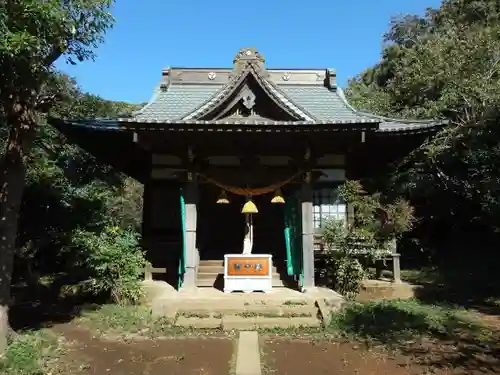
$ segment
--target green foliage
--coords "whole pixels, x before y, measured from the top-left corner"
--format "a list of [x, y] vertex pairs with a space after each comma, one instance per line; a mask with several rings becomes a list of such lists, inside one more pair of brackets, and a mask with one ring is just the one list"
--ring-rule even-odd
[[346, 181], [339, 189], [339, 194], [345, 202], [353, 208], [355, 214], [348, 226], [342, 221], [332, 219], [327, 221], [322, 229], [322, 239], [326, 249], [325, 264], [325, 272], [328, 282], [335, 290], [349, 298], [353, 298], [359, 293], [362, 281], [368, 276], [363, 265], [379, 260], [392, 253], [391, 241], [401, 237], [405, 232], [411, 230], [414, 220], [413, 209], [408, 202], [400, 198], [392, 202], [383, 202], [381, 194], [368, 194], [363, 188], [359, 181]]
[[331, 221], [326, 224], [323, 237], [324, 241], [328, 245], [325, 258], [325, 276], [330, 287], [347, 298], [351, 299], [357, 296], [361, 288], [361, 283], [366, 277], [366, 271], [358, 258], [357, 249], [356, 236], [359, 232], [346, 230], [342, 222], [338, 223]]
[[109, 0], [78, 0], [69, 2], [51, 1], [12, 0], [3, 3], [0, 9], [0, 85], [4, 97], [17, 93], [16, 97], [26, 99], [33, 95], [33, 89], [36, 96], [47, 79], [52, 65], [60, 56], [65, 55], [68, 62], [72, 63], [94, 58], [93, 49], [102, 42], [105, 31], [115, 22], [108, 10], [113, 2]]
[[[68, 143], [63, 135], [42, 121], [29, 158], [27, 174], [27, 184], [21, 208], [15, 260], [15, 282], [22, 280], [35, 283], [41, 275], [62, 274], [71, 274], [75, 283], [86, 276], [80, 272], [74, 273], [73, 267], [75, 263], [81, 262], [81, 253], [76, 254], [69, 249], [72, 242], [72, 235], [76, 228], [93, 233], [97, 233], [107, 226], [118, 226], [123, 229], [136, 231], [140, 230], [142, 210], [142, 185], [133, 179], [126, 177], [100, 162], [76, 145]], [[53, 76], [54, 88], [64, 93], [51, 109], [51, 114], [71, 118], [113, 117], [124, 115], [124, 111], [134, 110], [137, 106], [111, 102], [81, 92], [75, 82], [66, 76], [57, 74]]]
[[97, 234], [79, 230], [75, 231], [73, 235], [73, 242], [75, 247], [84, 254], [83, 263], [89, 274], [88, 278], [81, 283], [83, 290], [94, 295], [109, 295], [112, 301], [122, 304], [137, 303], [142, 296], [142, 289], [140, 281], [143, 274], [146, 263], [143, 252], [139, 247], [138, 237], [135, 232], [122, 230], [118, 227], [106, 227], [104, 231]]
[[334, 331], [379, 342], [384, 344], [393, 345], [401, 344], [425, 335], [443, 338], [453, 338], [464, 332], [477, 338], [481, 337], [484, 328], [474, 319], [463, 310], [447, 306], [428, 305], [415, 300], [384, 300], [375, 302], [361, 303], [353, 302], [345, 305], [341, 311], [333, 316], [329, 328]]
[[375, 240], [381, 245], [391, 240], [400, 238], [405, 233], [412, 229], [415, 219], [413, 212], [413, 207], [405, 200], [400, 197], [390, 201], [380, 193], [368, 194], [359, 181], [348, 181], [339, 187], [339, 194], [347, 204], [351, 206], [354, 210], [353, 225], [356, 228], [371, 232]]
[[[464, 269], [469, 280], [481, 280], [480, 286], [486, 283], [484, 265], [488, 264], [489, 274], [494, 275], [500, 268], [496, 250], [500, 241], [500, 230], [498, 218], [500, 214], [500, 162], [498, 157], [500, 149], [500, 60], [500, 8], [497, 0], [444, 0], [439, 9], [427, 11], [424, 16], [409, 15], [394, 19], [386, 36], [386, 42], [380, 63], [362, 73], [350, 82], [347, 94], [354, 105], [360, 108], [396, 117], [447, 118], [451, 120], [450, 126], [425, 143], [395, 167], [387, 183], [393, 195], [405, 195], [417, 209], [418, 223], [412, 232], [411, 251], [425, 254], [440, 265], [442, 272]], [[463, 261], [465, 268], [456, 263]], [[472, 249], [475, 257], [470, 256]]]
[[61, 349], [57, 339], [54, 335], [46, 331], [36, 331], [23, 333], [17, 336], [14, 341], [10, 343], [4, 357], [0, 359], [0, 372], [5, 375], [45, 375], [49, 373], [61, 353]]

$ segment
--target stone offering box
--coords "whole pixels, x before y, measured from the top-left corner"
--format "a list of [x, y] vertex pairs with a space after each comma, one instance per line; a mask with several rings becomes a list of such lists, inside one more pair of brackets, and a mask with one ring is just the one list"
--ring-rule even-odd
[[256, 291], [269, 292], [272, 288], [272, 255], [262, 254], [226, 254], [224, 257], [224, 292], [228, 293], [238, 291], [250, 293]]

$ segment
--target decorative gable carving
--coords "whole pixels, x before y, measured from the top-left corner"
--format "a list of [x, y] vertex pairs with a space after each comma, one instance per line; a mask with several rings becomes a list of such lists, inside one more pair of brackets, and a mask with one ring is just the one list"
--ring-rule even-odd
[[279, 121], [301, 121], [302, 118], [295, 116], [284, 109], [269, 96], [252, 75], [249, 75], [232, 94], [224, 101], [220, 103], [199, 119], [204, 120], [237, 119], [245, 118], [248, 119], [263, 119]]
[[254, 48], [243, 48], [238, 53], [233, 62], [233, 69], [229, 82], [211, 98], [182, 119], [187, 120], [203, 120], [238, 119], [242, 118], [251, 119], [262, 119], [278, 121], [314, 121], [313, 117], [298, 107], [273, 83], [266, 79], [268, 73], [264, 67], [265, 58]]

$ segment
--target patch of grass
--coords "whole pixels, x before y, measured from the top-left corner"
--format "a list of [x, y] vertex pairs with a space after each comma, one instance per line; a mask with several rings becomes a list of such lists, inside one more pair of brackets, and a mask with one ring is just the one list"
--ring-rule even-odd
[[152, 338], [171, 336], [198, 336], [217, 335], [221, 334], [221, 329], [209, 329], [197, 330], [189, 328], [175, 326], [172, 321], [164, 317], [157, 317], [153, 316], [150, 308], [143, 306], [132, 306], [106, 305], [99, 309], [91, 312], [85, 312], [77, 320], [91, 329], [114, 336], [129, 338], [140, 336]]
[[156, 317], [152, 315], [151, 309], [145, 306], [126, 306], [109, 304], [111, 305], [103, 305], [100, 309], [88, 312], [84, 312], [78, 321], [86, 325], [92, 330], [96, 330], [102, 333], [107, 333], [120, 336], [142, 336], [151, 337], [170, 336], [179, 334], [183, 335], [185, 330], [179, 327], [174, 326], [170, 320], [166, 317]]
[[448, 306], [427, 305], [415, 300], [387, 300], [364, 303], [349, 303], [338, 313], [333, 315], [328, 330], [345, 335], [358, 337], [386, 344], [395, 344], [410, 340], [423, 335], [441, 338], [455, 338], [465, 333], [477, 337], [484, 334], [484, 329], [477, 320], [471, 317], [466, 310]]
[[235, 315], [248, 318], [253, 317], [257, 317], [278, 318], [286, 318], [305, 317], [309, 317], [313, 316], [309, 313], [291, 312], [280, 313], [270, 312], [255, 312], [245, 311], [235, 314]]
[[186, 318], [198, 318], [200, 319], [205, 318], [209, 318], [211, 315], [209, 313], [199, 312], [183, 312], [179, 313], [179, 316], [182, 316]]
[[312, 317], [312, 314], [310, 313], [291, 312], [290, 312], [288, 313], [283, 313], [280, 317], [288, 318], [303, 317]]
[[300, 336], [310, 334], [319, 333], [323, 332], [321, 328], [311, 327], [293, 327], [285, 328], [275, 327], [273, 328], [263, 328], [259, 329], [259, 332], [266, 333], [271, 335], [282, 336]]
[[[413, 284], [430, 284], [437, 283], [440, 277], [438, 270], [435, 268], [424, 268], [417, 270], [411, 270], [409, 269], [405, 270], [401, 270], [401, 279], [406, 282]], [[392, 271], [391, 276], [392, 278]]]
[[14, 341], [10, 343], [4, 356], [0, 360], [0, 373], [4, 375], [45, 375], [55, 370], [58, 358], [65, 353], [57, 337], [53, 334], [45, 330], [37, 331], [27, 332], [19, 334]]
[[250, 318], [251, 317], [256, 317], [261, 316], [261, 314], [256, 312], [246, 311], [241, 312], [234, 315], [236, 315], [242, 317]]
[[283, 303], [284, 306], [306, 306], [308, 303], [305, 301], [296, 300], [298, 301], [291, 300], [288, 300]]

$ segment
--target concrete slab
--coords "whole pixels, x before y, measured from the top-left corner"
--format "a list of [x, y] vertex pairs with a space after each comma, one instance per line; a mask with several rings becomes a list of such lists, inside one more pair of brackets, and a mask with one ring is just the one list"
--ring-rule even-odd
[[258, 337], [258, 333], [255, 331], [244, 331], [239, 333], [239, 338], [237, 346], [237, 354], [235, 375], [261, 375], [262, 373], [260, 359], [260, 353]]
[[220, 328], [222, 323], [222, 319], [212, 318], [213, 317], [203, 318], [189, 317], [179, 316], [176, 320], [174, 325], [181, 327], [187, 327], [197, 329], [213, 329]]
[[165, 297], [166, 298], [175, 298], [178, 294], [176, 290], [172, 286], [167, 283], [162, 281], [151, 280], [147, 280], [142, 282], [142, 286], [144, 294], [141, 302], [146, 305], [152, 305], [155, 300]]
[[238, 303], [242, 302], [253, 303], [261, 302], [269, 305], [275, 303], [282, 304], [286, 301], [302, 301], [306, 303], [312, 300], [319, 298], [343, 300], [342, 296], [332, 290], [325, 288], [315, 288], [305, 293], [295, 290], [287, 288], [273, 288], [269, 293], [261, 293], [257, 292], [251, 293], [225, 293], [217, 289], [208, 287], [204, 287], [189, 291], [182, 290], [174, 294], [165, 295], [159, 298], [175, 300], [177, 302], [185, 302], [192, 301], [212, 303], [221, 301]]

